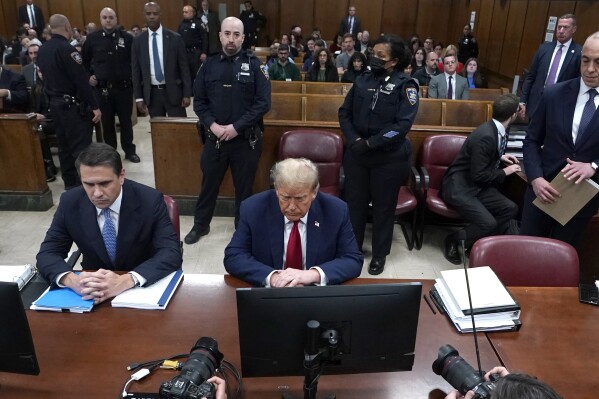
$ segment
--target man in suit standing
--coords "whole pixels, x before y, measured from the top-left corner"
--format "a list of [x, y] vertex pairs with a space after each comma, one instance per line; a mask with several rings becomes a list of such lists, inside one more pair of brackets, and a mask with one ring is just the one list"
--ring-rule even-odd
[[[508, 175], [520, 171], [517, 159], [512, 155], [505, 155], [508, 126], [516, 120], [519, 106], [518, 99], [514, 94], [499, 96], [493, 104], [493, 120], [484, 123], [468, 136], [456, 158], [447, 170], [443, 179], [441, 195], [445, 202], [458, 212], [469, 223], [465, 228], [465, 245], [468, 249], [478, 239], [486, 236], [505, 233], [510, 222], [517, 215], [518, 209], [517, 205], [507, 198], [499, 191], [499, 187]], [[452, 264], [461, 264], [461, 259], [458, 250], [458, 232], [446, 236], [444, 243], [444, 255]], [[509, 165], [501, 169], [501, 160]]]
[[[161, 193], [154, 189], [126, 179], [120, 155], [113, 147], [103, 143], [93, 143], [81, 153], [75, 163], [84, 186], [65, 192], [62, 196], [51, 225], [37, 255], [37, 267], [41, 274], [54, 286], [69, 287], [86, 299], [91, 299], [98, 303], [113, 297], [130, 288], [150, 285], [181, 267], [182, 259], [179, 241], [170, 219]], [[70, 266], [64, 261], [74, 241], [83, 255], [82, 266], [84, 270], [97, 270], [77, 274], [73, 273]], [[128, 274], [118, 274], [113, 271], [128, 271]]]
[[362, 32], [361, 23], [360, 19], [356, 15], [356, 6], [351, 5], [348, 10], [348, 15], [341, 20], [339, 31], [339, 34], [343, 36], [343, 35], [348, 33], [353, 35], [355, 37], [357, 36], [358, 32]]
[[310, 160], [289, 158], [276, 164], [273, 171], [275, 189], [254, 195], [242, 203], [240, 221], [231, 241], [225, 250], [224, 266], [229, 273], [256, 286], [279, 287], [303, 285], [318, 285], [337, 284], [360, 275], [364, 257], [358, 247], [349, 217], [347, 205], [338, 198], [319, 192], [318, 170]]
[[214, 12], [209, 10], [209, 4], [208, 0], [203, 0], [201, 3], [201, 9], [198, 14], [207, 37], [206, 39], [208, 44], [208, 55], [213, 55], [219, 53], [222, 48], [219, 38], [220, 27], [220, 23], [219, 19], [218, 14]]
[[521, 233], [526, 235], [543, 236], [558, 239], [576, 246], [579, 242], [589, 221], [599, 211], [599, 196], [595, 196], [564, 227], [531, 203], [536, 198], [545, 203], [554, 203], [561, 194], [548, 183], [559, 173], [563, 173], [566, 178], [580, 184], [586, 178], [597, 179], [597, 166], [599, 162], [599, 114], [596, 110], [599, 103], [599, 31], [587, 38], [582, 49], [580, 72], [581, 78], [577, 78], [546, 87], [538, 107], [532, 119], [524, 141], [523, 150], [525, 171], [530, 185], [526, 191], [522, 218]]
[[428, 94], [429, 98], [469, 100], [469, 90], [467, 80], [456, 73], [457, 61], [455, 55], [446, 55], [443, 60], [444, 73], [435, 76], [430, 79]]
[[541, 44], [534, 57], [528, 73], [523, 81], [521, 100], [521, 111], [522, 117], [526, 113], [532, 117], [540, 101], [544, 88], [553, 84], [575, 78], [580, 76], [580, 60], [581, 46], [572, 40], [573, 35], [576, 31], [576, 17], [572, 14], [567, 14], [559, 17], [556, 29], [556, 35], [557, 41], [553, 42], [549, 42]]
[[160, 21], [161, 12], [159, 4], [153, 2], [144, 4], [144, 14], [148, 30], [140, 34], [133, 42], [131, 59], [133, 88], [138, 111], [145, 115], [149, 111], [150, 116], [186, 117], [186, 107], [190, 105], [190, 99], [192, 91], [190, 74], [184, 42], [180, 35], [163, 27]]
[[12, 72], [0, 63], [0, 98], [2, 101], [2, 112], [9, 113], [19, 113], [26, 112], [29, 104], [29, 99], [26, 81], [23, 75]]
[[45, 26], [45, 22], [42, 10], [37, 5], [33, 4], [33, 0], [26, 0], [26, 4], [19, 7], [18, 11], [19, 17], [19, 22], [22, 26], [25, 23], [29, 24], [29, 27], [35, 29], [38, 39], [42, 37], [43, 30]]

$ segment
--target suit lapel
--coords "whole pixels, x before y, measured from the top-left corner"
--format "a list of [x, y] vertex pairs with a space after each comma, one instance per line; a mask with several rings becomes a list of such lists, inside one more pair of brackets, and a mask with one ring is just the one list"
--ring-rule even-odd
[[[96, 208], [83, 193], [83, 197], [80, 203], [79, 211], [80, 215], [80, 226], [85, 235], [84, 240], [93, 248], [95, 252], [105, 265], [111, 265], [112, 263], [108, 255], [98, 223], [98, 218]], [[99, 267], [96, 265], [88, 265], [92, 267]]]
[[283, 269], [284, 239], [284, 218], [280, 211], [275, 191], [271, 189], [269, 207], [271, 208], [267, 214], [267, 224], [269, 231], [269, 238], [272, 258], [275, 269]]
[[574, 149], [575, 145], [572, 138], [572, 130], [571, 128], [575, 110], [578, 93], [580, 86], [580, 79], [576, 79], [568, 84], [562, 98], [560, 98], [560, 102], [562, 105], [564, 110], [562, 123], [563, 129], [560, 129], [568, 136], [564, 138]]
[[576, 44], [572, 41], [565, 55], [565, 57], [561, 67], [560, 72], [556, 80], [556, 82], [558, 82], [562, 80], [562, 76], [568, 68], [569, 63], [570, 63], [574, 56], [575, 48], [574, 50], [575, 45]]
[[164, 27], [163, 28], [163, 70], [164, 68], [163, 74], [166, 76], [167, 65], [169, 56], [169, 50], [171, 38], [170, 35]]
[[316, 265], [316, 258], [319, 251], [319, 246], [322, 240], [320, 223], [322, 222], [322, 217], [317, 194], [317, 198], [313, 201], [309, 211], [306, 229], [306, 267], [308, 268]]
[[[139, 229], [141, 225], [138, 221], [140, 217], [138, 214], [140, 202], [135, 191], [131, 187], [130, 183], [126, 180], [122, 187], [123, 193], [119, 217], [119, 224], [117, 240], [117, 248], [115, 265], [121, 265], [126, 256], [127, 248], [130, 248], [134, 243]], [[124, 265], [128, 267], [132, 265]]]

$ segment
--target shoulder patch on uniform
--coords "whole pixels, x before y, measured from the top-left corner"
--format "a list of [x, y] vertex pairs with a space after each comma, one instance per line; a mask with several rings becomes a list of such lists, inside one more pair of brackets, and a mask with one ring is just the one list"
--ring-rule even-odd
[[82, 64], [82, 59], [81, 54], [77, 51], [75, 51], [70, 54], [70, 55], [73, 60], [79, 64]]
[[415, 105], [418, 101], [418, 91], [413, 87], [409, 87], [407, 88], [406, 89], [406, 95], [409, 102], [412, 106]]
[[267, 66], [265, 64], [261, 64], [260, 67], [260, 69], [267, 80], [269, 80], [269, 75]]

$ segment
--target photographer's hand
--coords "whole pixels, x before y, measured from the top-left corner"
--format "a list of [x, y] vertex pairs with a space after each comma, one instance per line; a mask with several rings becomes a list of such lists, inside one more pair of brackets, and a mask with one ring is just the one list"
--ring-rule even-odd
[[451, 392], [444, 398], [447, 399], [471, 399], [475, 396], [474, 392], [470, 391], [467, 392], [466, 395], [462, 395], [459, 391], [455, 390]]
[[[226, 384], [224, 380], [218, 377], [214, 376], [210, 378], [207, 381], [213, 384], [216, 388], [215, 397], [214, 399], [227, 399], [226, 388]], [[206, 398], [201, 398], [204, 399], [208, 399]]]
[[489, 381], [491, 376], [491, 375], [496, 374], [500, 376], [500, 377], [504, 377], [509, 374], [510, 374], [508, 370], [504, 367], [498, 366], [496, 366], [484, 375], [485, 380]]

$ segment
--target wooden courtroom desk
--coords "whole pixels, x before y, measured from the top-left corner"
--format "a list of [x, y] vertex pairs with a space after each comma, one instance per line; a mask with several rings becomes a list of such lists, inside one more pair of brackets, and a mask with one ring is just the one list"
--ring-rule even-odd
[[[108, 302], [98, 306], [89, 314], [79, 314], [27, 311], [41, 371], [39, 377], [0, 373], [0, 398], [25, 399], [117, 398], [130, 374], [125, 367], [129, 364], [188, 352], [200, 337], [209, 336], [216, 339], [225, 358], [240, 369], [240, 360], [235, 288], [249, 285], [230, 276], [214, 275], [185, 275], [183, 282], [165, 311], [156, 311], [112, 308]], [[443, 378], [434, 374], [431, 367], [440, 346], [451, 343], [470, 364], [476, 365], [472, 335], [458, 335], [443, 315], [433, 313], [422, 299], [416, 345], [414, 371], [357, 375], [333, 376], [324, 375], [319, 382], [319, 394], [336, 393], [342, 398], [426, 398], [430, 389], [439, 388], [448, 391], [450, 387]], [[252, 378], [243, 380], [242, 398], [280, 398], [279, 386], [288, 386], [290, 392], [300, 399], [303, 377]], [[161, 383], [176, 377], [177, 371], [158, 370], [141, 381], [134, 383], [129, 392], [157, 392]], [[499, 362], [488, 341], [481, 334], [480, 347], [483, 367], [489, 369]], [[378, 279], [354, 279], [349, 284], [392, 283], [400, 280]], [[429, 291], [433, 281], [423, 281], [423, 293]]]
[[522, 306], [521, 319], [523, 324], [519, 332], [510, 334], [492, 333], [487, 334], [506, 368], [513, 372], [522, 372], [532, 375], [549, 384], [564, 398], [589, 399], [599, 397], [599, 380], [596, 374], [596, 367], [599, 357], [599, 342], [596, 335], [599, 330], [599, 307], [578, 303], [578, 288], [520, 287], [510, 287], [510, 291]]

